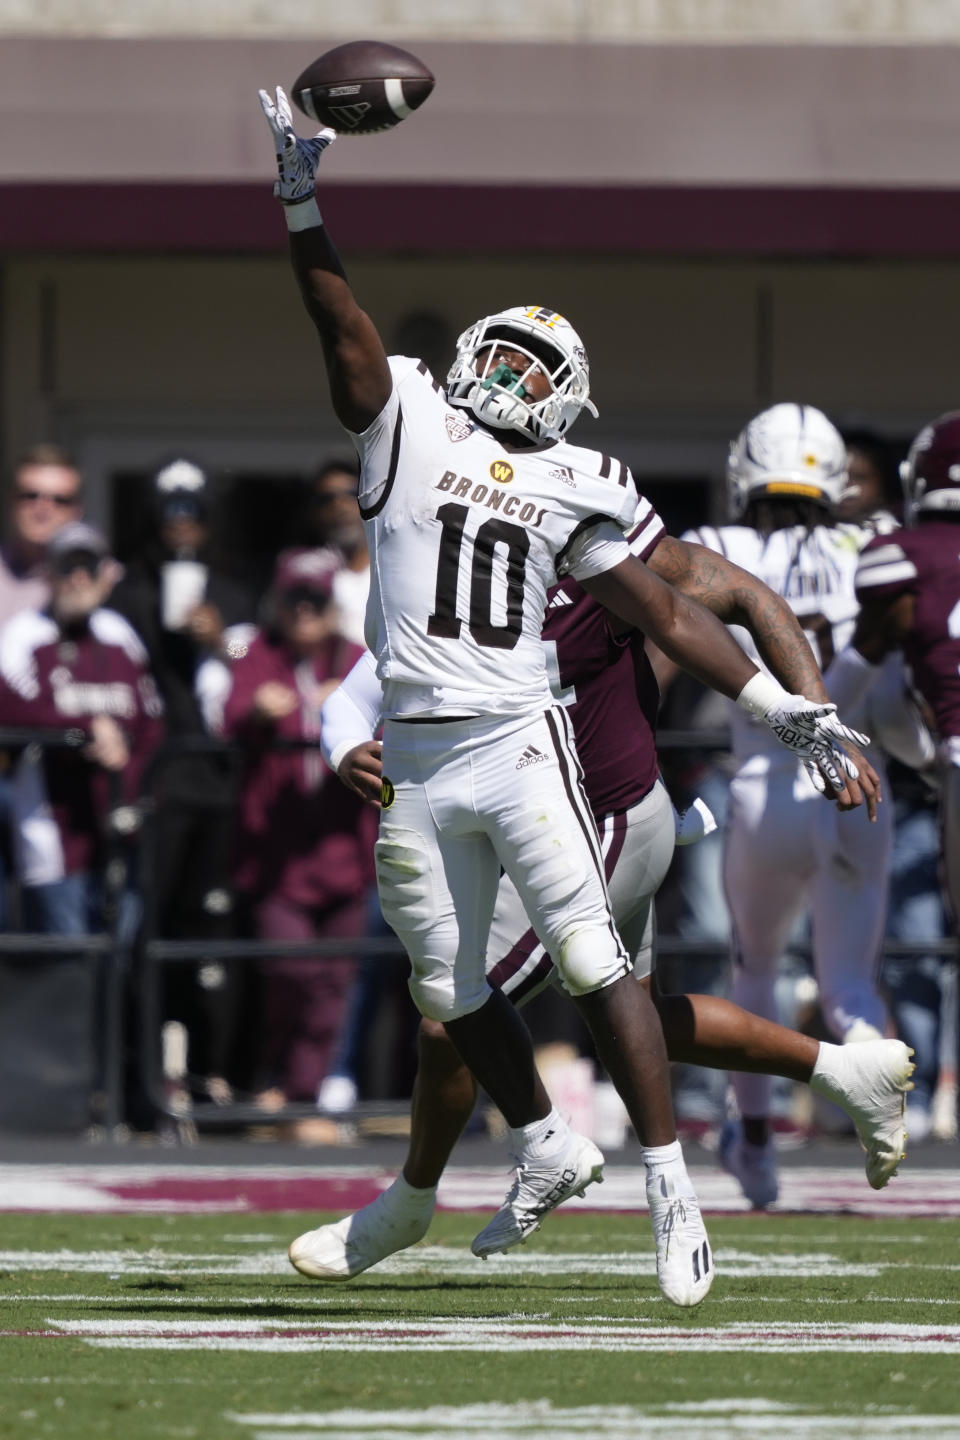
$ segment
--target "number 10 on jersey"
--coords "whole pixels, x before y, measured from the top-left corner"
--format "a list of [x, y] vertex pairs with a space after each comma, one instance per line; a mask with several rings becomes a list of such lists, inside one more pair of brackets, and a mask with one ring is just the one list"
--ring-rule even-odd
[[[477, 645], [511, 651], [517, 644], [522, 632], [526, 561], [530, 543], [528, 533], [520, 526], [496, 516], [482, 522], [473, 540], [469, 579], [469, 631]], [[470, 512], [467, 506], [451, 502], [439, 507], [436, 517], [442, 526], [438, 559], [434, 613], [428, 618], [427, 634], [440, 638], [456, 639], [460, 637], [463, 620], [457, 615], [457, 600], [460, 571], [471, 545], [464, 532]], [[503, 547], [506, 565], [505, 624], [494, 625], [492, 612], [495, 551], [498, 545]]]

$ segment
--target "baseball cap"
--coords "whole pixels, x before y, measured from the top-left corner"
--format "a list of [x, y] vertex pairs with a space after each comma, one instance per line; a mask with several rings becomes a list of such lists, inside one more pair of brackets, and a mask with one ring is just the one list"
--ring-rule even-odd
[[271, 586], [279, 594], [301, 591], [330, 600], [333, 593], [333, 578], [338, 565], [337, 557], [327, 548], [297, 548], [283, 551], [277, 559]]
[[77, 521], [67, 523], [56, 532], [49, 542], [47, 548], [47, 556], [52, 562], [72, 553], [90, 554], [99, 561], [107, 557], [110, 552], [106, 539], [96, 528], [85, 522]]
[[155, 473], [153, 479], [154, 490], [164, 521], [184, 516], [196, 519], [204, 519], [208, 498], [208, 478], [205, 471], [193, 461], [182, 457], [177, 457], [161, 465]]

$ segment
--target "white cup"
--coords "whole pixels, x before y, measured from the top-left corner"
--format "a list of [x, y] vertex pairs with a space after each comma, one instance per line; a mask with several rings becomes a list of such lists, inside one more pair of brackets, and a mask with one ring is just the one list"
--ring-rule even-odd
[[208, 570], [204, 564], [190, 560], [172, 560], [161, 566], [161, 615], [163, 628], [174, 631], [182, 630], [185, 626], [189, 615], [204, 600]]

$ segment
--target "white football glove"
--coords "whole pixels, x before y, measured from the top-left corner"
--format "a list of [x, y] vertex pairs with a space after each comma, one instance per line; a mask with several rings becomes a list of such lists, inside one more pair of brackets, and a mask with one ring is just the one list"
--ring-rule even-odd
[[324, 151], [336, 138], [336, 132], [326, 126], [310, 139], [298, 137], [293, 127], [292, 109], [284, 90], [278, 86], [275, 101], [265, 89], [258, 92], [262, 108], [273, 135], [278, 168], [278, 178], [274, 185], [274, 195], [285, 205], [296, 205], [314, 198], [317, 165]]
[[859, 747], [870, 745], [869, 737], [844, 725], [837, 716], [835, 704], [810, 701], [800, 695], [789, 694], [767, 676], [756, 674], [738, 698], [739, 704], [767, 724], [777, 738], [801, 760], [815, 787], [824, 794], [824, 775], [835, 792], [842, 792], [848, 779], [858, 779], [858, 767], [838, 743], [845, 740]]

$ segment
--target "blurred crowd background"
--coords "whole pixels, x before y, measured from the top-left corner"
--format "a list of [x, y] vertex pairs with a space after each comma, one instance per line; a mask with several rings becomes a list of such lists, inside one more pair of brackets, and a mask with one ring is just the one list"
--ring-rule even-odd
[[[778, 399], [817, 404], [833, 418], [890, 509], [898, 507], [897, 464], [920, 425], [957, 405], [956, 337], [960, 331], [957, 19], [955, 5], [707, 3], [599, 6], [555, 0], [470, 13], [446, 2], [287, 5], [281, 20], [254, 6], [128, 4], [22, 7], [0, 0], [0, 348], [0, 445], [6, 492], [0, 584], [0, 674], [23, 681], [1, 689], [0, 1129], [184, 1136], [206, 1126], [330, 1143], [401, 1116], [413, 1080], [415, 1018], [400, 957], [376, 906], [370, 852], [374, 822], [325, 769], [316, 749], [319, 704], [360, 651], [367, 570], [353, 460], [326, 401], [317, 346], [291, 289], [256, 88], [290, 81], [316, 53], [362, 34], [414, 48], [438, 75], [431, 101], [393, 134], [334, 145], [321, 204], [359, 295], [393, 352], [421, 355], [442, 381], [461, 329], [482, 313], [529, 301], [559, 307], [586, 338], [600, 420], [582, 421], [574, 439], [625, 459], [673, 534], [726, 518], [726, 447], [750, 416]], [[893, 1023], [919, 1052], [911, 1136], [956, 1132], [956, 974], [937, 876], [936, 798], [921, 779], [893, 767], [897, 833], [887, 938], [915, 948], [883, 959]], [[679, 855], [659, 900], [660, 967], [672, 989], [726, 988], [730, 929], [720, 882], [721, 831]], [[726, 782], [723, 705], [682, 679], [664, 700], [662, 766], [676, 805], [702, 794], [722, 822]], [[528, 1012], [549, 1083], [580, 1124], [602, 1125], [589, 1042], [567, 1007], [543, 1000]], [[782, 1018], [815, 1031], [821, 1024], [803, 928], [781, 963]], [[725, 1077], [677, 1071], [677, 1113], [684, 1126], [715, 1130], [725, 1110]], [[784, 1135], [839, 1126], [784, 1084], [776, 1095]], [[43, 698], [66, 685], [76, 723], [65, 727]], [[76, 617], [97, 613], [85, 643], [70, 639]]]

